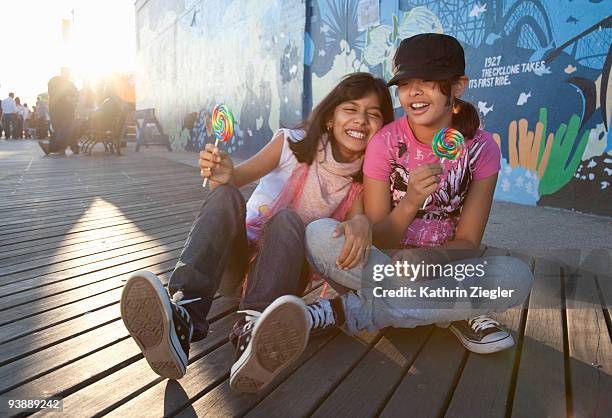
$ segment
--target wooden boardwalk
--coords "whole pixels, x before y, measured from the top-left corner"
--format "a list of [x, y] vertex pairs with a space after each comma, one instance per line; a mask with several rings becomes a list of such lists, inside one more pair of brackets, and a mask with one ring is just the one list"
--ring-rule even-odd
[[[521, 309], [514, 309], [498, 316], [514, 333], [517, 344], [513, 349], [489, 356], [468, 353], [448, 330], [431, 326], [409, 330], [388, 329], [354, 338], [337, 331], [312, 340], [300, 360], [261, 394], [244, 395], [231, 392], [227, 380], [234, 352], [226, 337], [236, 318], [234, 301], [216, 298], [211, 311], [212, 322], [209, 337], [193, 346], [187, 375], [180, 381], [163, 380], [151, 371], [120, 320], [118, 301], [128, 272], [148, 268], [167, 281], [204, 194], [196, 169], [154, 155], [146, 150], [117, 157], [96, 153], [92, 156], [42, 157], [32, 142], [0, 141], [0, 417], [20, 414], [7, 408], [9, 400], [58, 396], [63, 398], [63, 416], [263, 416], [368, 417], [372, 416], [457, 417], [612, 417], [612, 279], [564, 267], [549, 261], [522, 256], [534, 269], [536, 280], [530, 298]], [[506, 250], [482, 248], [488, 254], [507, 254]]]

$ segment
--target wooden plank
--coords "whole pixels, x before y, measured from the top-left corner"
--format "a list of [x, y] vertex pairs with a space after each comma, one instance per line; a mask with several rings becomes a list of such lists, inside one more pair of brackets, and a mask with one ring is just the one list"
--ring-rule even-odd
[[229, 376], [229, 370], [233, 363], [233, 358], [235, 351], [233, 345], [228, 343], [208, 354], [205, 358], [190, 365], [188, 374], [178, 382], [170, 380], [155, 386], [138, 397], [136, 401], [131, 401], [108, 413], [107, 417], [149, 417], [152, 411], [163, 411], [163, 415], [168, 415], [189, 404], [191, 398], [208, 391], [216, 386]]
[[454, 388], [455, 382], [461, 370], [462, 362], [466, 355], [466, 351], [455, 336], [447, 329], [436, 328], [418, 356], [380, 414], [381, 417], [391, 417], [404, 415], [408, 405], [411, 415], [421, 417], [437, 417], [443, 414], [448, 400]]
[[[379, 412], [400, 381], [433, 330], [433, 327], [417, 327], [413, 329], [389, 329], [377, 343], [312, 415], [316, 417], [342, 416], [359, 417], [369, 417], [374, 416]], [[367, 381], [367, 385], [362, 384]]]
[[[18, 243], [11, 245], [7, 245], [0, 247], [0, 261], [6, 258], [30, 252], [35, 254], [40, 250], [46, 250], [50, 249], [59, 251], [70, 246], [87, 245], [91, 243], [100, 242], [115, 237], [120, 237], [124, 234], [127, 234], [144, 230], [149, 230], [152, 226], [159, 225], [159, 219], [141, 221], [137, 224], [128, 224], [117, 227], [113, 227], [103, 228], [96, 230], [95, 234], [85, 232], [63, 237], [59, 236], [38, 239], [34, 241]], [[195, 211], [179, 215], [173, 215], [171, 219], [167, 219], [168, 224], [172, 223], [193, 222]]]
[[19, 338], [10, 340], [6, 342], [2, 341], [0, 348], [0, 366], [46, 348], [73, 337], [110, 323], [120, 317], [119, 304], [113, 304], [91, 313], [87, 313], [67, 321], [51, 327], [40, 333], [36, 332]]
[[[0, 393], [19, 393], [21, 397], [38, 396], [42, 393], [50, 393], [59, 394], [71, 387], [79, 384], [84, 375], [93, 375], [101, 373], [125, 362], [130, 363], [142, 357], [136, 344], [130, 337], [122, 322], [118, 320], [110, 324], [73, 338], [27, 357], [8, 364], [0, 368]], [[40, 381], [34, 385], [28, 385], [27, 389], [15, 390], [27, 383], [63, 368], [64, 377], [41, 391]], [[211, 316], [226, 315], [235, 310], [235, 302], [226, 298], [220, 298], [213, 301], [211, 309]], [[107, 351], [106, 360], [101, 364], [94, 364], [88, 357], [94, 358], [96, 353], [108, 346], [117, 348]], [[78, 368], [79, 372], [75, 373], [73, 365], [82, 359], [86, 359], [87, 368]], [[37, 388], [38, 392], [27, 392], [33, 388]], [[66, 382], [71, 382], [71, 386], [64, 386]], [[128, 344], [121, 344], [127, 340]]]
[[561, 295], [561, 270], [559, 265], [539, 258], [535, 265], [534, 283], [532, 288], [522, 349], [511, 416], [518, 417], [549, 416], [566, 416], [567, 412], [564, 363], [562, 302]]
[[[44, 216], [37, 216], [21, 214], [18, 217], [10, 218], [0, 226], [0, 234], [9, 233], [16, 230], [20, 230], [27, 231], [60, 225], [71, 224], [75, 224], [103, 219], [109, 219], [124, 216], [132, 216], [146, 210], [151, 208], [151, 202], [147, 200], [141, 203], [134, 203], [133, 195], [131, 199], [121, 202], [108, 203], [100, 207], [96, 206], [97, 199], [84, 211], [81, 207], [77, 210], [71, 210], [65, 207], [65, 211], [54, 215], [51, 211], [45, 210]], [[191, 189], [187, 189], [183, 192], [179, 193], [175, 189], [171, 193], [165, 194], [160, 198], [155, 200], [155, 206], [159, 207], [163, 207], [172, 203], [182, 203], [192, 201], [200, 201]]]
[[[112, 290], [95, 294], [88, 295], [79, 299], [68, 296], [65, 300], [50, 300], [47, 309], [19, 320], [0, 326], [0, 334], [5, 342], [13, 339], [22, 337], [33, 333], [40, 332], [54, 325], [100, 309], [115, 303], [120, 299], [123, 283]], [[158, 276], [162, 282], [166, 283], [174, 266], [169, 264], [164, 268], [163, 264], [158, 265], [150, 266], [149, 270]]]
[[5, 228], [22, 224], [29, 219], [39, 222], [45, 222], [60, 219], [64, 216], [73, 217], [77, 215], [87, 218], [98, 217], [114, 213], [119, 209], [136, 211], [150, 207], [154, 204], [159, 207], [166, 205], [173, 197], [186, 198], [190, 196], [194, 200], [202, 200], [202, 195], [194, 190], [194, 186], [184, 187], [178, 186], [162, 196], [155, 195], [153, 190], [149, 192], [140, 190], [107, 200], [105, 196], [101, 195], [82, 201], [75, 201], [71, 203], [51, 204], [34, 208], [26, 208], [7, 210], [3, 211], [7, 221]]
[[[527, 300], [522, 306], [513, 308], [501, 313], [492, 313], [490, 316], [498, 321], [512, 333], [516, 343], [514, 347], [498, 353], [483, 355], [468, 353], [468, 357], [444, 417], [462, 417], [468, 414], [472, 417], [492, 418], [497, 417], [505, 417], [508, 406], [508, 400], [513, 388], [512, 378], [516, 368], [516, 360], [522, 340], [523, 330], [521, 326], [527, 307]], [[516, 253], [510, 253], [510, 255], [520, 258], [532, 268], [533, 259]]]
[[[382, 331], [375, 333], [363, 333], [356, 337], [350, 337], [343, 333], [339, 334], [293, 374], [253, 409], [246, 415], [251, 417], [262, 416], [268, 417], [273, 415], [284, 416], [301, 416], [311, 414], [316, 408], [345, 376], [378, 341], [382, 335]], [[307, 392], [303, 388], [308, 388]], [[296, 397], [297, 392], [300, 396]]]
[[[199, 203], [200, 200], [192, 194], [176, 195], [170, 194], [166, 196], [166, 201], [153, 207], [151, 205], [132, 209], [115, 206], [113, 211], [106, 211], [106, 213], [94, 213], [90, 215], [86, 215], [82, 212], [73, 212], [71, 217], [68, 212], [62, 217], [58, 219], [44, 219], [37, 221], [35, 217], [31, 222], [8, 226], [6, 224], [0, 231], [0, 237], [3, 238], [12, 234], [23, 234], [50, 228], [65, 226], [84, 226], [101, 220], [108, 221], [112, 221], [128, 217], [133, 217], [141, 214], [150, 213], [155, 209], [162, 209], [168, 207], [178, 207], [190, 202]], [[174, 199], [168, 199], [171, 195]]]
[[[137, 361], [110, 374], [72, 393], [64, 399], [64, 413], [76, 417], [91, 416], [108, 412], [153, 387], [162, 387], [164, 391], [172, 381], [162, 378], [152, 371], [147, 362], [142, 358]], [[187, 375], [178, 382], [182, 386], [185, 379], [198, 380], [205, 384], [198, 372], [199, 363], [206, 363], [208, 359], [204, 355], [226, 342], [233, 325], [238, 318], [238, 314], [231, 314], [211, 323], [207, 338], [191, 345], [190, 352], [190, 364]], [[161, 397], [153, 402], [165, 401], [165, 392]], [[152, 407], [148, 406], [143, 411], [153, 411]], [[48, 415], [42, 412], [34, 416]], [[166, 409], [162, 406], [157, 411], [163, 411]], [[175, 388], [176, 392], [180, 394], [180, 388]], [[39, 387], [45, 382], [38, 382]], [[59, 376], [53, 376], [56, 380]]]
[[75, 337], [69, 340], [0, 367], [0, 393], [10, 390], [33, 378], [46, 374], [54, 369], [70, 363], [92, 352], [98, 348], [114, 344], [129, 337], [127, 331], [121, 321], [115, 321], [107, 325], [97, 328], [90, 332]]
[[39, 276], [25, 273], [19, 273], [9, 276], [1, 277], [0, 281], [4, 286], [1, 287], [4, 295], [8, 295], [37, 287], [56, 283], [75, 278], [76, 277], [113, 268], [117, 270], [122, 270], [121, 266], [147, 258], [168, 253], [183, 247], [184, 240], [177, 237], [165, 245], [152, 247], [131, 253], [100, 260], [83, 266], [79, 265], [56, 272], [45, 273], [41, 272]]
[[[120, 269], [116, 269], [111, 272], [102, 272], [110, 275], [114, 280], [110, 281], [106, 280], [96, 280], [91, 283], [84, 283], [82, 287], [71, 285], [71, 287], [62, 292], [50, 295], [44, 295], [45, 288], [42, 288], [43, 296], [30, 302], [9, 308], [2, 311], [2, 317], [0, 325], [4, 325], [15, 321], [44, 311], [53, 309], [64, 304], [69, 304], [76, 300], [85, 299], [97, 294], [106, 292], [122, 285], [122, 280], [128, 277], [123, 276], [131, 272], [176, 259], [180, 253], [180, 249], [176, 248], [173, 252], [165, 253], [161, 253], [160, 257], [153, 259], [138, 260], [137, 262], [122, 264]], [[96, 273], [90, 277], [96, 279]], [[65, 283], [60, 283], [56, 286], [65, 285]], [[83, 287], [90, 285], [87, 289], [83, 289]], [[87, 294], [93, 291], [97, 292], [92, 294]], [[79, 298], [75, 299], [75, 295], [79, 295]]]
[[572, 399], [572, 409], [569, 416], [578, 417], [601, 417], [612, 416], [612, 347], [612, 341], [608, 331], [602, 308], [595, 284], [594, 277], [591, 273], [582, 271], [578, 274], [569, 276], [566, 281], [566, 296], [570, 379]]
[[30, 241], [51, 236], [66, 235], [70, 235], [82, 232], [87, 232], [94, 231], [101, 228], [128, 224], [143, 220], [163, 218], [168, 218], [174, 211], [181, 213], [193, 211], [198, 204], [194, 201], [192, 202], [179, 204], [172, 208], [160, 209], [152, 209], [146, 212], [142, 212], [130, 219], [124, 218], [117, 220], [100, 220], [96, 222], [88, 222], [83, 225], [73, 228], [68, 225], [49, 228], [23, 233], [17, 232], [10, 234], [5, 234], [0, 237], [0, 245]]
[[[99, 253], [90, 252], [77, 258], [61, 257], [53, 262], [40, 265], [40, 262], [28, 262], [14, 268], [9, 266], [3, 271], [7, 273], [0, 276], [0, 280], [5, 284], [4, 288], [7, 292], [11, 285], [15, 286], [37, 278], [39, 282], [47, 283], [40, 277], [47, 276], [62, 275], [68, 277], [78, 271], [86, 271], [91, 267], [94, 271], [99, 269], [99, 263], [119, 260], [129, 258], [134, 255], [136, 259], [143, 254], [150, 253], [158, 253], [165, 248], [173, 248], [183, 239], [189, 228], [184, 226], [165, 233], [156, 239], [148, 240], [142, 239], [130, 246], [115, 249]], [[10, 271], [14, 269], [18, 271]]]
[[[195, 188], [198, 183], [197, 177], [181, 176], [176, 170], [166, 175], [161, 175], [120, 187], [113, 186], [122, 183], [121, 179], [107, 177], [98, 187], [94, 184], [85, 184], [81, 189], [74, 189], [70, 192], [64, 192], [62, 187], [58, 188], [53, 185], [47, 187], [45, 181], [41, 187], [37, 188], [20, 185], [16, 190], [23, 194], [23, 197], [18, 193], [14, 194], [11, 192], [4, 197], [11, 200], [6, 203], [0, 203], [0, 211], [11, 211], [21, 207], [38, 208], [57, 203], [69, 204], [97, 197], [112, 198], [118, 198], [130, 193], [134, 195], [134, 187], [138, 188], [141, 193], [152, 191], [159, 187], [176, 185], [176, 179], [180, 178], [181, 184], [187, 187], [191, 186]], [[61, 181], [53, 172], [53, 182]], [[42, 183], [34, 178], [33, 182]], [[205, 191], [199, 188], [204, 193]]]
[[55, 255], [34, 260], [29, 260], [4, 267], [0, 270], [0, 276], [26, 272], [37, 275], [47, 273], [53, 271], [61, 271], [72, 267], [85, 265], [99, 260], [136, 252], [140, 250], [155, 247], [173, 242], [180, 238], [184, 239], [189, 231], [189, 224], [184, 223], [180, 226], [173, 228], [127, 240], [97, 251], [91, 248], [83, 249], [69, 254]]
[[45, 259], [51, 262], [56, 259], [73, 259], [83, 255], [98, 253], [110, 250], [129, 246], [141, 242], [145, 242], [151, 239], [161, 236], [169, 231], [184, 227], [188, 228], [190, 223], [186, 221], [180, 222], [171, 222], [160, 227], [140, 229], [139, 228], [129, 233], [116, 235], [105, 239], [97, 239], [84, 243], [65, 246], [57, 246], [45, 250], [38, 248], [34, 251], [30, 250], [30, 254], [24, 251], [20, 255], [15, 254], [6, 259], [0, 260], [3, 266], [10, 266], [27, 262], [32, 262]]
[[196, 400], [190, 400], [191, 404], [177, 415], [181, 417], [206, 416], [242, 416], [262, 399], [278, 387], [285, 384], [284, 381], [297, 369], [310, 359], [323, 347], [338, 334], [338, 331], [332, 331], [324, 335], [317, 337], [311, 339], [305, 351], [299, 359], [280, 374], [267, 388], [260, 392], [255, 394], [244, 394], [235, 392], [230, 388], [228, 379]]

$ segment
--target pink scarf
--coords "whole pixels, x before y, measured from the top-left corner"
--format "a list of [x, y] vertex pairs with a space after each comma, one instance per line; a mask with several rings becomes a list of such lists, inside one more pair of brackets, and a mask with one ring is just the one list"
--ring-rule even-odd
[[315, 220], [328, 217], [343, 221], [354, 200], [361, 192], [363, 188], [362, 184], [354, 182], [352, 177], [360, 170], [363, 162], [363, 157], [351, 163], [339, 163], [335, 161], [332, 154], [331, 144], [326, 135], [321, 139], [321, 144], [311, 165], [301, 163], [294, 169], [279, 195], [270, 206], [270, 210], [247, 222], [247, 235], [250, 242], [256, 243], [261, 236], [263, 227], [267, 220], [281, 209], [288, 208], [293, 209], [306, 225]]

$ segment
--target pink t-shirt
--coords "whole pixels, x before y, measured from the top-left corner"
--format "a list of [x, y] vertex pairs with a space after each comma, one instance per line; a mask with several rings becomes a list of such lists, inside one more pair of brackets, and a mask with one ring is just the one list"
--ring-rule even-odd
[[[424, 210], [420, 210], [406, 232], [401, 244], [406, 247], [428, 247], [439, 246], [453, 239], [463, 204], [472, 180], [480, 180], [495, 174], [500, 170], [500, 150], [490, 134], [479, 129], [474, 137], [465, 141], [465, 150], [459, 158], [452, 161], [445, 158], [442, 162], [444, 171], [438, 188], [431, 197], [426, 200], [427, 205]], [[406, 117], [402, 117], [382, 128], [369, 143], [366, 152], [363, 170], [365, 175], [371, 178], [389, 182], [392, 202], [392, 208], [396, 206], [406, 193], [410, 171], [423, 164], [441, 162], [440, 158], [433, 153], [431, 146], [418, 141], [411, 130]]]

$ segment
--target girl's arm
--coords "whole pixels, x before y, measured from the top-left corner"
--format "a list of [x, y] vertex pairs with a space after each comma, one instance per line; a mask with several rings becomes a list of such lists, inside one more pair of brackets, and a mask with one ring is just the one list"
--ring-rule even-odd
[[364, 214], [363, 199], [363, 193], [361, 193], [354, 201], [346, 216], [347, 220], [339, 224], [333, 234], [333, 239], [343, 235], [345, 236], [344, 246], [337, 258], [336, 263], [339, 268], [347, 270], [360, 264], [364, 267], [367, 263], [372, 242], [372, 225], [368, 217]]
[[252, 157], [237, 166], [234, 170], [231, 182], [237, 187], [241, 187], [257, 180], [274, 170], [279, 164], [283, 146], [285, 139], [283, 132], [279, 131], [277, 135], [256, 154]]
[[219, 185], [228, 183], [237, 187], [241, 187], [257, 180], [274, 170], [279, 164], [285, 138], [283, 133], [280, 130], [279, 133], [255, 155], [234, 168], [231, 158], [226, 152], [211, 144], [207, 144], [205, 150], [200, 153], [199, 165], [201, 170], [201, 176], [205, 178], [209, 177], [211, 189], [213, 189]]

